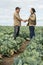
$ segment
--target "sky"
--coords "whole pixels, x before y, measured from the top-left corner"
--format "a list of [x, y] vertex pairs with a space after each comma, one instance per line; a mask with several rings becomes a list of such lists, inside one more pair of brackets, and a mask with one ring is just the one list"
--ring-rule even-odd
[[[29, 18], [30, 12], [30, 8], [32, 8], [32, 7], [36, 9], [37, 23], [38, 26], [43, 26], [43, 0], [0, 0], [0, 25], [6, 25], [10, 26], [11, 25], [12, 26], [14, 22], [13, 19], [13, 15], [15, 10], [15, 6], [16, 8], [17, 6], [21, 8], [20, 15], [23, 20], [24, 18], [24, 20]], [[27, 23], [22, 22], [23, 23], [21, 23], [23, 27], [25, 24], [25, 27]]]

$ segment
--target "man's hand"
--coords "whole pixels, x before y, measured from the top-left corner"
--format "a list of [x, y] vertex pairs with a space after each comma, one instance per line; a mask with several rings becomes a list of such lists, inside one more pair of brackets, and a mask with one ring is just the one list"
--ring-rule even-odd
[[24, 20], [24, 22], [27, 22], [27, 20]]
[[20, 20], [24, 22], [24, 20], [22, 19]]
[[29, 20], [22, 20], [23, 22], [27, 22]]

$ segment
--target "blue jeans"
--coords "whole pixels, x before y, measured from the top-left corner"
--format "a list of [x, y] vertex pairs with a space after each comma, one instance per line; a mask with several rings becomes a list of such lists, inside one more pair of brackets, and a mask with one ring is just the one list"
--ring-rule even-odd
[[33, 26], [29, 26], [30, 36], [30, 38], [34, 38], [32, 37], [35, 36], [35, 27]]

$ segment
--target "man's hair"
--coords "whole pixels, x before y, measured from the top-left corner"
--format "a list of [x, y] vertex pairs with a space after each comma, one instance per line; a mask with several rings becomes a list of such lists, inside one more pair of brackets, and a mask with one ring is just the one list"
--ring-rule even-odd
[[33, 8], [31, 8], [34, 14], [35, 12], [37, 11]]
[[15, 10], [20, 9], [19, 7], [16, 7]]

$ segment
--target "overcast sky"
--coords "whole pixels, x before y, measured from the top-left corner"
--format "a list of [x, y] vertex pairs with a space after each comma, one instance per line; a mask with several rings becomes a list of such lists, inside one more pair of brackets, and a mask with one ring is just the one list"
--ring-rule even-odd
[[[31, 7], [34, 7], [36, 10], [37, 20], [41, 20], [39, 21], [37, 21], [37, 25], [43, 25], [43, 0], [0, 0], [0, 25], [13, 25], [13, 15], [15, 8], [15, 7], [19, 6], [21, 9], [20, 14], [21, 18], [25, 19], [29, 19], [28, 18], [30, 14], [30, 12], [29, 12]], [[25, 25], [25, 23], [22, 23], [22, 25]]]

